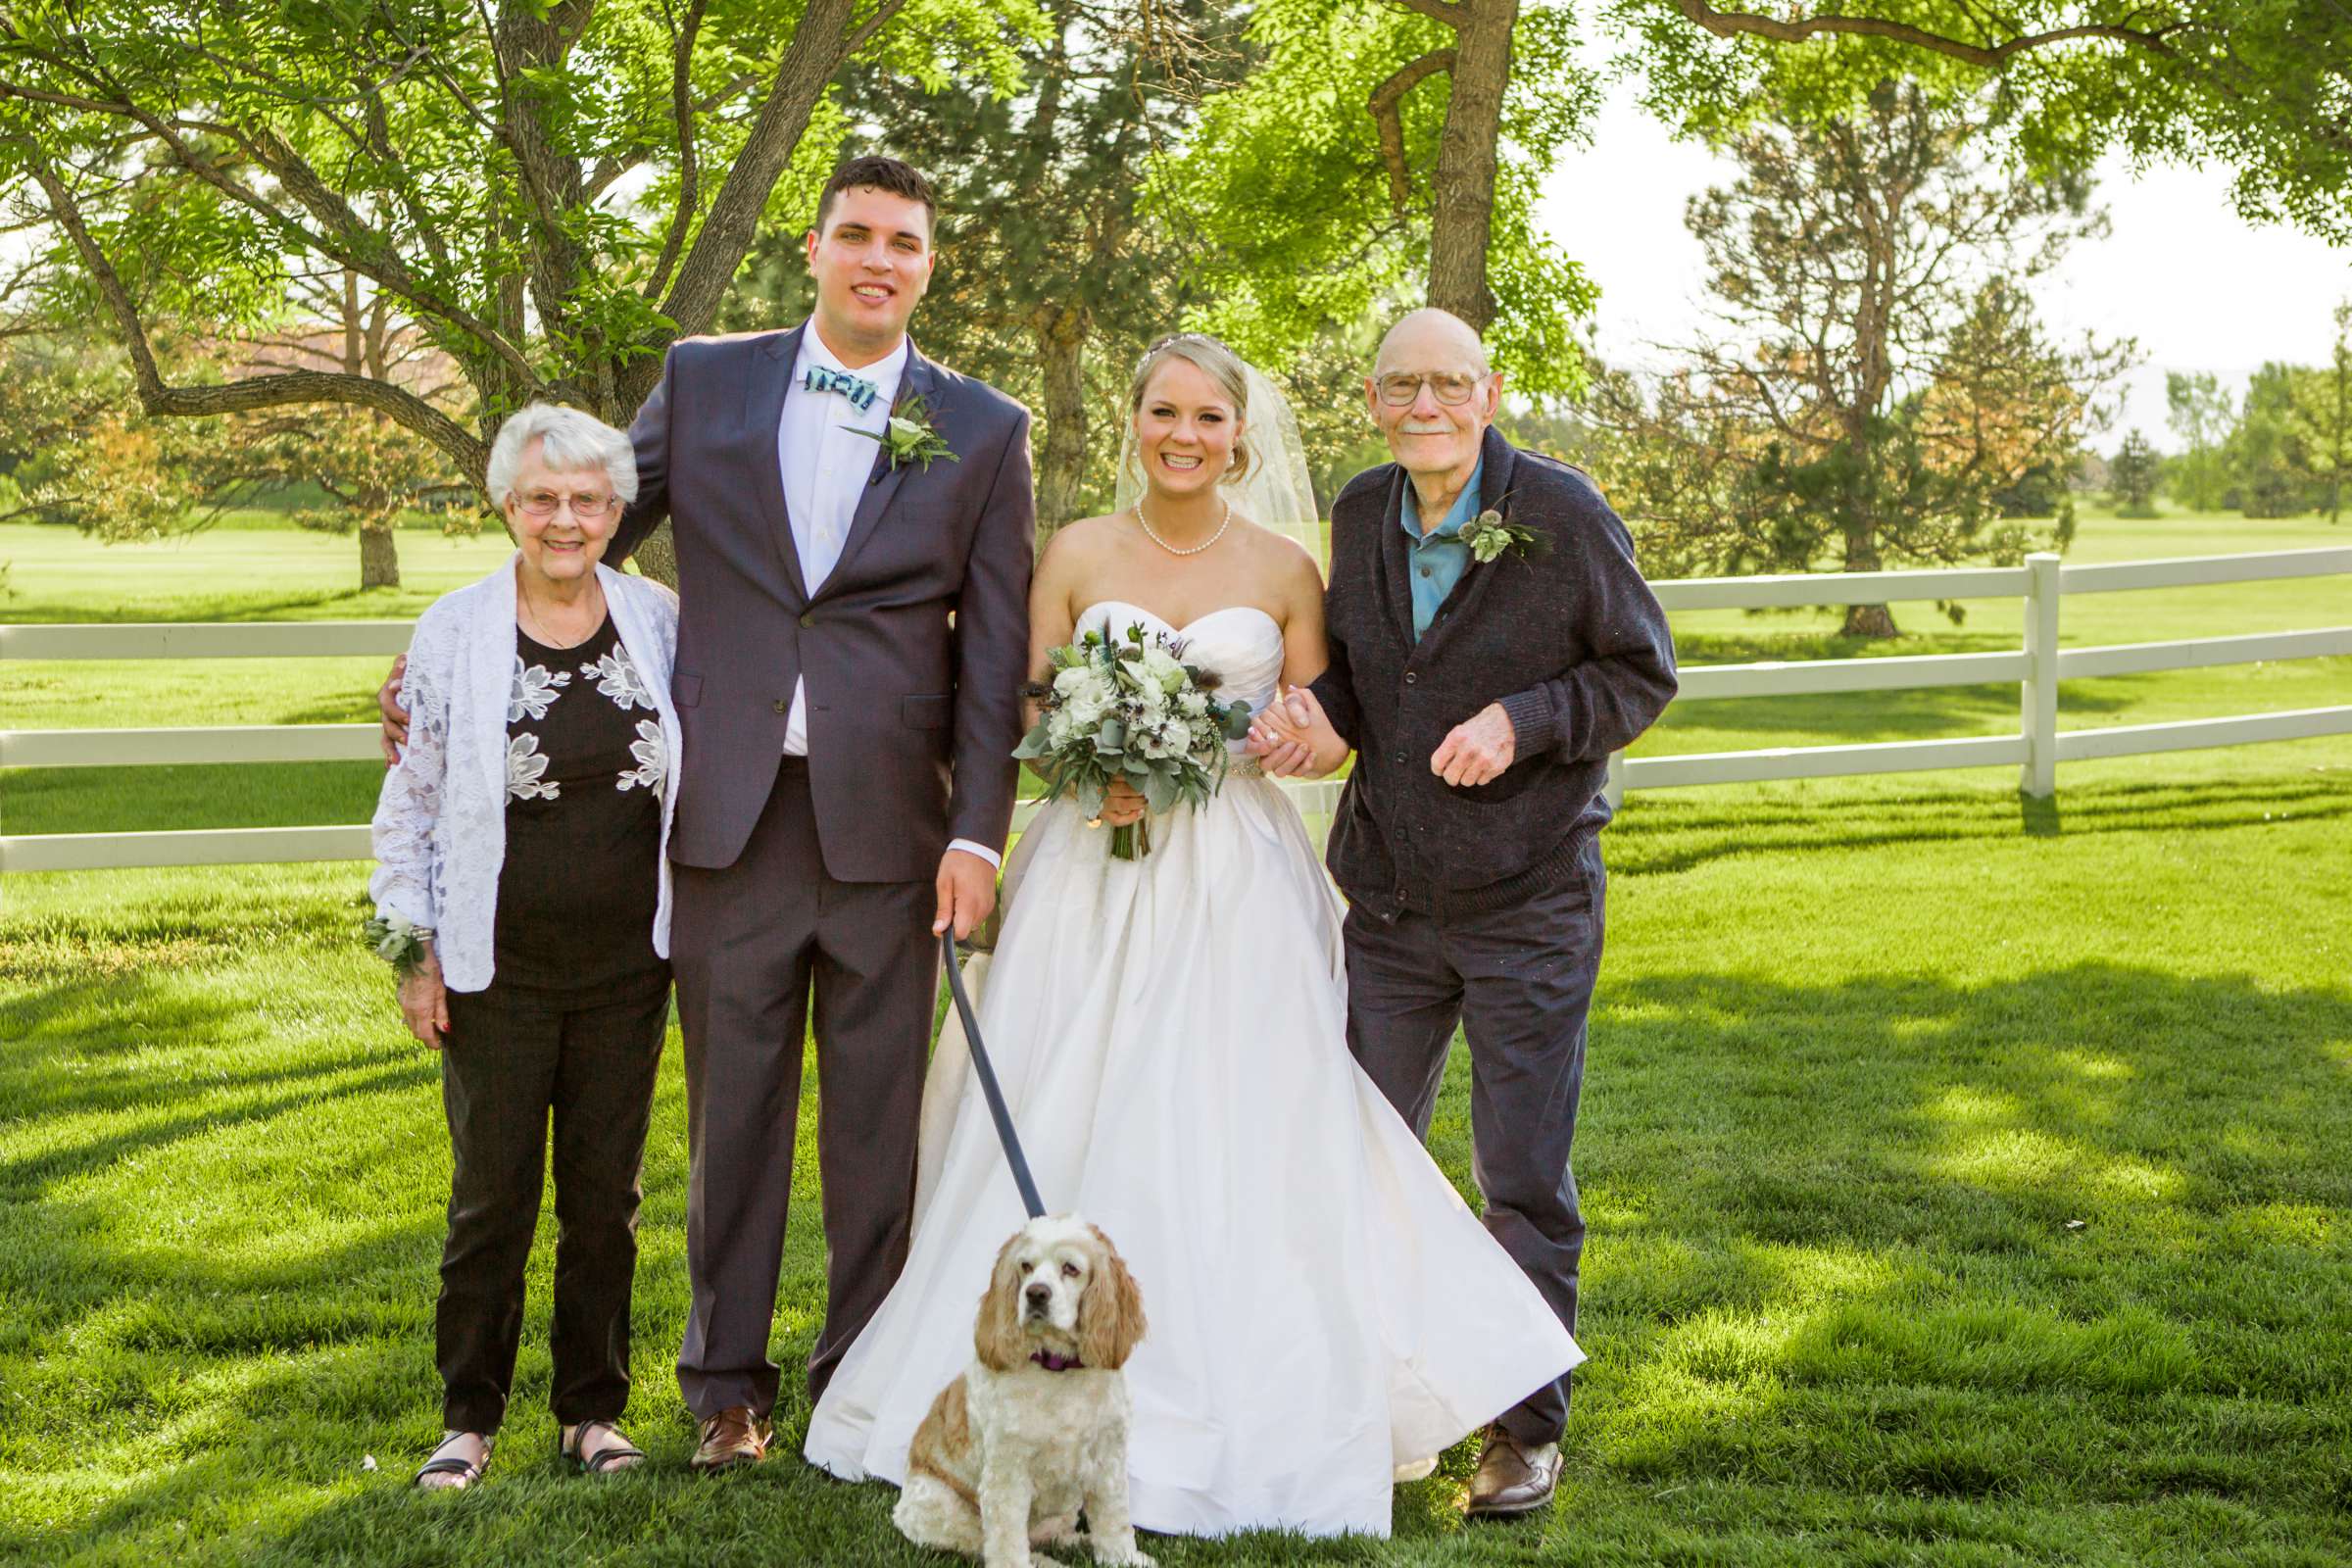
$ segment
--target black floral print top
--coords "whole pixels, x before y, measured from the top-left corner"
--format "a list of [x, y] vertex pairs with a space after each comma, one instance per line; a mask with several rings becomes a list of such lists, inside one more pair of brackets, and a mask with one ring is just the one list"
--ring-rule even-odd
[[509, 704], [506, 848], [498, 893], [494, 964], [498, 981], [569, 992], [635, 980], [663, 965], [651, 945], [657, 907], [662, 796], [668, 760], [655, 701], [609, 617], [592, 636], [572, 649], [550, 649], [517, 630], [514, 677]]

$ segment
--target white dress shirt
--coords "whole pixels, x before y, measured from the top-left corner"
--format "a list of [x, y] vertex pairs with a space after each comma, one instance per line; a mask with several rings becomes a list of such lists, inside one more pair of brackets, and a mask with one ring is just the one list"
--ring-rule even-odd
[[[877, 442], [895, 404], [912, 345], [906, 339], [885, 359], [852, 369], [824, 345], [812, 320], [803, 331], [777, 431], [778, 457], [793, 542], [808, 593], [814, 596], [839, 563], [855, 514], [867, 486], [879, 449]], [[861, 411], [839, 391], [811, 392], [806, 384], [811, 368], [850, 373], [873, 383], [878, 395]], [[806, 682], [799, 678], [792, 698], [782, 753], [805, 758], [808, 750]], [[1001, 855], [971, 841], [958, 839], [950, 844], [1001, 866]]]

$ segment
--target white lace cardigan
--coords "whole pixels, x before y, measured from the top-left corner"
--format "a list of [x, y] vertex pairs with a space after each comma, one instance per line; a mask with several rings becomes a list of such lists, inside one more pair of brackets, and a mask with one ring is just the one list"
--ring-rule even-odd
[[[510, 699], [517, 666], [515, 560], [485, 578], [446, 595], [422, 612], [412, 635], [402, 692], [411, 715], [408, 747], [385, 778], [371, 827], [377, 866], [368, 886], [380, 915], [401, 915], [433, 931], [444, 982], [451, 991], [478, 992], [492, 981], [496, 901], [505, 851]], [[670, 693], [677, 625], [676, 597], [663, 586], [601, 566], [596, 568], [615, 630], [655, 701], [665, 749], [658, 904], [652, 937], [657, 955], [668, 955], [671, 876], [667, 853], [681, 754], [680, 731]]]

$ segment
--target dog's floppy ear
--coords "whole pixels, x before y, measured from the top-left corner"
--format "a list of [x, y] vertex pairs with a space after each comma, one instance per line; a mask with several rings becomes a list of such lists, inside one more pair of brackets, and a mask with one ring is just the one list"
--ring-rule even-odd
[[1081, 1359], [1087, 1367], [1111, 1370], [1121, 1368], [1146, 1331], [1146, 1315], [1140, 1290], [1116, 1249], [1099, 1227], [1089, 1226], [1096, 1251], [1092, 1272], [1079, 1303], [1078, 1326]]
[[1014, 1254], [1022, 1234], [1017, 1233], [1002, 1246], [993, 1269], [990, 1285], [981, 1298], [974, 1329], [975, 1357], [990, 1371], [1004, 1372], [1016, 1368], [1027, 1358], [1028, 1347], [1019, 1325], [1020, 1287]]

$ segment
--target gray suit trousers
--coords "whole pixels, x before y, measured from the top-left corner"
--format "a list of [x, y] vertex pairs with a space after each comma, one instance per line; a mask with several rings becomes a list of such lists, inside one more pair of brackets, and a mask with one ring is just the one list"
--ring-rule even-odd
[[816, 1131], [828, 1266], [827, 1312], [808, 1364], [810, 1404], [896, 1279], [906, 1257], [924, 1073], [938, 978], [933, 883], [841, 883], [825, 874], [804, 760], [783, 759], [769, 798], [741, 857], [720, 870], [674, 865], [673, 956], [688, 1074], [691, 1166], [688, 1236], [692, 1303], [677, 1367], [682, 1396], [698, 1420], [736, 1405], [767, 1417], [777, 1402], [781, 1371], [768, 1352], [789, 1208], [805, 1044], [812, 1015], [821, 1095]]
[[[1357, 904], [1345, 921], [1351, 1052], [1416, 1135], [1426, 1137], [1457, 1025], [1465, 1025], [1472, 1070], [1471, 1116], [1474, 1177], [1485, 1200], [1484, 1222], [1573, 1333], [1576, 1321], [1579, 1266], [1585, 1232], [1570, 1157], [1584, 1070], [1588, 1013], [1603, 946], [1605, 874], [1595, 834], [1580, 848], [1575, 876], [1511, 907], [1467, 915], [1435, 915], [1407, 908], [1389, 919]], [[1512, 1436], [1530, 1444], [1556, 1441], [1565, 1428], [1571, 1388], [1565, 1376], [1535, 1391], [1497, 1420]]]

